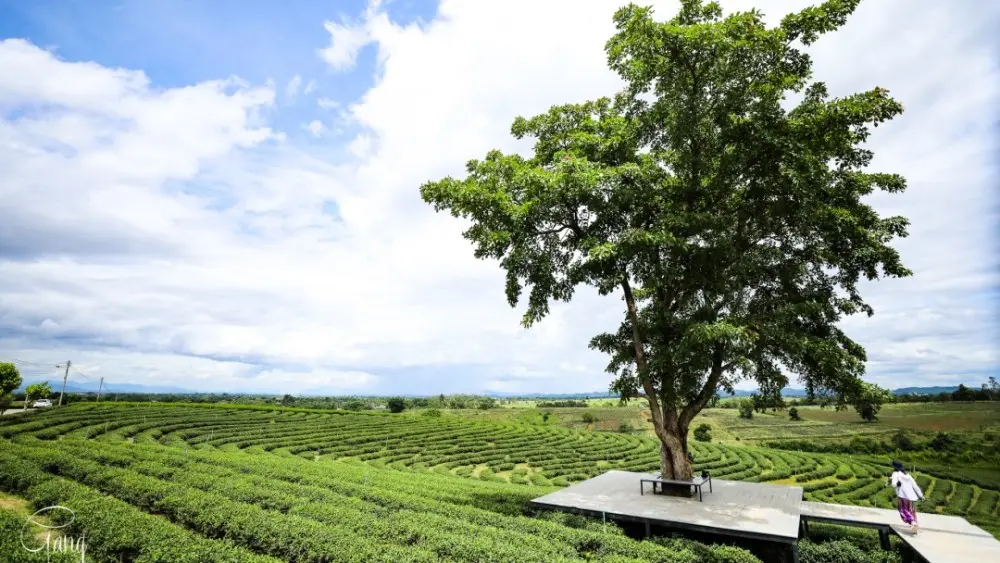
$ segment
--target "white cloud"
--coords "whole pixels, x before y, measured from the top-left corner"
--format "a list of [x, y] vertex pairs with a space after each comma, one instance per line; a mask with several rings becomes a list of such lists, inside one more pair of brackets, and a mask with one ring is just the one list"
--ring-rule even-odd
[[334, 71], [344, 71], [352, 69], [355, 65], [357, 57], [362, 48], [370, 43], [371, 39], [364, 27], [351, 23], [342, 21], [341, 23], [326, 21], [323, 26], [330, 35], [330, 44], [326, 47], [318, 50], [319, 55]]
[[317, 89], [317, 85], [314, 79], [310, 79], [303, 91], [303, 95], [309, 95]]
[[321, 136], [325, 129], [323, 123], [317, 120], [311, 120], [305, 127], [313, 136], [317, 137]]
[[[474, 260], [461, 222], [422, 203], [416, 189], [427, 180], [462, 174], [464, 163], [493, 149], [524, 150], [508, 135], [512, 117], [542, 112], [551, 105], [611, 94], [619, 86], [602, 53], [616, 3], [445, 0], [431, 23], [401, 28], [374, 6], [357, 22], [326, 23], [332, 40], [321, 56], [335, 70], [351, 69], [362, 46], [374, 43], [380, 67], [377, 81], [344, 111], [358, 131], [343, 145], [318, 157], [309, 148], [276, 143], [265, 119], [275, 91], [228, 80], [166, 90], [153, 88], [144, 73], [62, 61], [26, 43], [5, 41], [0, 48], [0, 106], [27, 106], [34, 111], [0, 121], [0, 213], [0, 295], [4, 300], [0, 356], [101, 365], [104, 376], [141, 383], [160, 381], [217, 389], [236, 386], [299, 391], [319, 386], [388, 392], [490, 389], [559, 391], [607, 388], [606, 358], [585, 348], [591, 335], [615, 326], [622, 317], [621, 302], [586, 290], [527, 332], [503, 297], [503, 277], [496, 264]], [[913, 218], [912, 236], [898, 245], [915, 277], [865, 285], [878, 314], [844, 324], [869, 349], [871, 378], [889, 386], [969, 380], [964, 374], [997, 368], [995, 322], [985, 296], [997, 273], [987, 268], [996, 254], [995, 135], [985, 117], [999, 101], [997, 60], [988, 31], [997, 24], [998, 9], [888, 1], [863, 3], [845, 30], [815, 45], [816, 74], [836, 95], [883, 85], [904, 103], [908, 112], [872, 135], [877, 167], [906, 174], [912, 189], [903, 196], [872, 199], [879, 208]], [[756, 2], [773, 21], [814, 1]], [[657, 13], [667, 18], [677, 3], [662, 1]], [[322, 110], [337, 107], [319, 98]]]
[[302, 81], [300, 75], [296, 74], [289, 82], [286, 86], [285, 91], [285, 96], [289, 103], [294, 103], [298, 96]]
[[374, 145], [372, 137], [367, 134], [359, 134], [348, 144], [348, 152], [356, 158], [363, 159], [370, 155]]
[[327, 98], [318, 98], [317, 101], [317, 105], [322, 109], [327, 110], [331, 110], [340, 107], [340, 105], [337, 101]]

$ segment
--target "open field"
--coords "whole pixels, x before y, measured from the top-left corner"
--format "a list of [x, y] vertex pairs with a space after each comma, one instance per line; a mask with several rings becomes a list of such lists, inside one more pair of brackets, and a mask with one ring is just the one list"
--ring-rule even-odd
[[873, 423], [866, 423], [860, 420], [856, 413], [852, 410], [838, 412], [831, 408], [821, 409], [817, 407], [798, 407], [803, 420], [833, 423], [855, 428], [866, 426], [894, 429], [898, 428], [931, 431], [979, 431], [991, 428], [1000, 429], [1000, 402], [947, 402], [945, 403], [902, 403], [885, 405], [877, 416], [879, 420]]
[[[506, 399], [499, 401], [498, 406], [502, 408], [512, 408], [516, 409], [531, 408], [546, 408], [543, 404], [561, 401], [571, 400], [575, 402], [582, 402], [586, 403], [588, 407], [597, 408], [606, 408], [617, 407], [619, 403], [618, 399], [614, 398], [586, 398], [582, 399], [524, 399], [520, 400]], [[583, 407], [573, 407], [577, 409]]]
[[[445, 413], [435, 417], [419, 412], [403, 415], [169, 405], [88, 405], [2, 419], [0, 432], [0, 488], [38, 504], [62, 504], [80, 507], [74, 525], [87, 530], [96, 554], [113, 559], [124, 553], [142, 553], [166, 542], [193, 546], [190, 552], [166, 549], [164, 559], [212, 552], [217, 560], [475, 560], [546, 561], [593, 559], [602, 560], [697, 561], [683, 542], [661, 546], [595, 530], [601, 523], [570, 526], [555, 516], [541, 517], [525, 511], [527, 500], [613, 468], [649, 472], [659, 466], [655, 440], [644, 435], [592, 432], [513, 421], [474, 420]], [[891, 508], [893, 492], [885, 486], [885, 463], [873, 458], [800, 453], [730, 445], [692, 443], [697, 467], [727, 479], [802, 485], [809, 500]], [[921, 509], [961, 515], [996, 534], [1000, 532], [1000, 484], [975, 481], [975, 476], [944, 469], [917, 475], [930, 501]]]
[[[864, 422], [853, 409], [841, 411], [813, 406], [796, 406], [803, 420], [791, 421], [786, 410], [755, 413], [752, 419], [742, 419], [735, 408], [704, 409], [692, 425], [692, 431], [700, 424], [711, 425], [713, 442], [736, 445], [755, 445], [766, 441], [807, 439], [812, 440], [842, 440], [856, 436], [883, 437], [894, 434], [899, 429], [930, 435], [939, 431], [966, 433], [1000, 432], [1000, 402], [953, 402], [949, 403], [913, 403], [884, 405], [875, 422]], [[618, 431], [622, 423], [629, 424], [637, 433], [653, 436], [648, 411], [633, 402], [624, 407], [606, 406], [609, 400], [592, 401], [592, 407], [568, 407], [538, 408], [528, 404], [523, 408], [510, 407], [483, 411], [451, 411], [454, 415], [484, 420], [561, 426], [581, 430]], [[588, 414], [594, 422], [584, 421]], [[543, 419], [544, 413], [549, 413], [549, 418]]]
[[[453, 415], [473, 420], [484, 420], [503, 423], [512, 423], [545, 426], [559, 426], [576, 430], [614, 432], [619, 431], [622, 424], [626, 424], [637, 433], [652, 436], [652, 427], [640, 408], [631, 405], [626, 407], [614, 407], [602, 406], [590, 407], [502, 408], [487, 410], [462, 410], [446, 411]], [[598, 406], [609, 401], [599, 401]]]

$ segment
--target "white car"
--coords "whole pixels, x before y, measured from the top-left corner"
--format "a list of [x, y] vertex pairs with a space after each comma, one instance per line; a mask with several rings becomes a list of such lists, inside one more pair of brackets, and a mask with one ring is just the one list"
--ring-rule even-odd
[[34, 408], [38, 408], [51, 407], [52, 405], [51, 401], [47, 399], [36, 400], [32, 405]]

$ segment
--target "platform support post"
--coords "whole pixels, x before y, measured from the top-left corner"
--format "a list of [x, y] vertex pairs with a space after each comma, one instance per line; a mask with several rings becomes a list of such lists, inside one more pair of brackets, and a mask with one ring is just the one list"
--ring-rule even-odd
[[651, 534], [651, 529], [650, 524], [648, 521], [644, 523], [645, 531], [645, 536], [647, 539], [650, 538]]
[[879, 534], [881, 546], [885, 551], [891, 551], [891, 546], [889, 538], [889, 534], [888, 530], [884, 529], [879, 529]]

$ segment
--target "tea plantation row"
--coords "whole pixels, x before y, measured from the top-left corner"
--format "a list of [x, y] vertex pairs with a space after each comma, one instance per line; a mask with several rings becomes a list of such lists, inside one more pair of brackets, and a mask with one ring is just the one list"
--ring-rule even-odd
[[[665, 545], [630, 540], [615, 528], [561, 515], [533, 516], [525, 512], [528, 500], [560, 486], [614, 469], [654, 471], [659, 463], [655, 441], [621, 434], [579, 432], [560, 428], [470, 421], [456, 417], [227, 408], [175, 405], [92, 404], [0, 419], [0, 487], [39, 504], [72, 504], [78, 515], [74, 525], [86, 530], [98, 560], [145, 561], [241, 561], [246, 560], [329, 561], [393, 560], [506, 561], [757, 561], [751, 554], [735, 548], [668, 539]], [[892, 491], [884, 486], [886, 470], [881, 460], [692, 443], [696, 466], [722, 478], [801, 485], [811, 500], [891, 507]], [[959, 514], [997, 534], [1000, 487], [954, 476], [919, 474], [927, 496], [941, 511]]]

